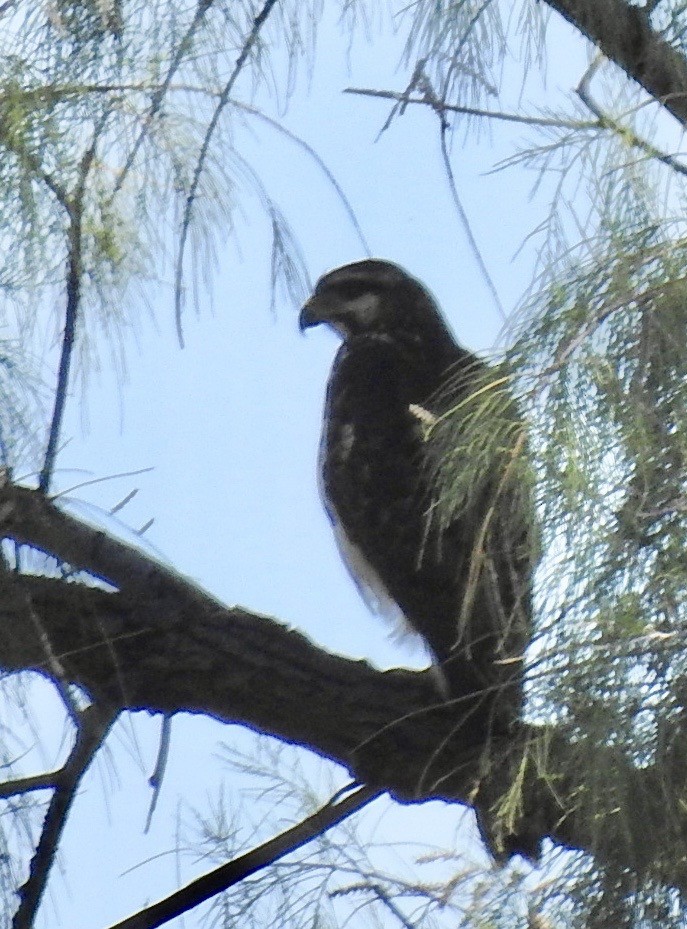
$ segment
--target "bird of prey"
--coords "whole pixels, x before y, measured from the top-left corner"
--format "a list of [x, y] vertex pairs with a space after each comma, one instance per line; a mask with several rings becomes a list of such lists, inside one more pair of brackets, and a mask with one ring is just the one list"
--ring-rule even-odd
[[393, 617], [424, 639], [453, 699], [475, 698], [511, 718], [520, 710], [523, 652], [529, 635], [531, 563], [527, 550], [528, 517], [522, 495], [503, 491], [502, 473], [495, 473], [477, 485], [474, 494], [448, 519], [432, 519], [437, 502], [428, 453], [434, 424], [445, 410], [447, 397], [453, 407], [483, 383], [489, 367], [456, 343], [433, 297], [420, 282], [391, 261], [359, 260], [322, 275], [300, 315], [300, 330], [325, 322], [344, 340], [333, 363], [326, 396], [319, 466], [320, 491], [340, 552], [363, 597], [373, 610]]

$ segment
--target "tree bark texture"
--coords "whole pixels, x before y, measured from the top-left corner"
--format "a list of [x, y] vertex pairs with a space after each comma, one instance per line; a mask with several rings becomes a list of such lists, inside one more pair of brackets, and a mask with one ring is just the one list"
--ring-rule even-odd
[[[553, 730], [521, 724], [514, 732], [495, 734], [479, 711], [479, 700], [442, 704], [429, 673], [398, 670], [379, 672], [363, 662], [333, 656], [282, 624], [239, 607], [226, 607], [181, 576], [129, 546], [64, 513], [37, 492], [6, 484], [0, 491], [0, 536], [52, 553], [72, 568], [99, 576], [115, 588], [113, 593], [78, 581], [2, 573], [1, 578], [0, 666], [6, 671], [29, 670], [81, 686], [95, 704], [127, 710], [202, 713], [226, 723], [240, 724], [307, 748], [344, 766], [357, 780], [385, 790], [403, 803], [436, 798], [473, 805], [486, 837], [497, 853], [535, 853], [545, 835], [565, 846], [584, 849], [605, 860], [687, 887], [686, 865], [665, 854], [665, 830], [687, 842], [687, 817], [678, 802], [666, 797], [665, 778], [684, 781], [683, 748], [674, 752], [674, 771], [663, 765], [639, 770], [611, 748], [595, 749], [594, 769], [614, 772], [612, 786], [590, 787], [590, 749], [568, 744]], [[503, 799], [518, 782], [516, 813], [503, 815]], [[624, 809], [623, 828], [614, 828], [613, 810]]]
[[660, 103], [683, 125], [687, 125], [687, 59], [652, 27], [650, 18], [641, 6], [634, 6], [624, 0], [545, 0], [553, 8], [592, 42], [608, 59], [613, 61]]

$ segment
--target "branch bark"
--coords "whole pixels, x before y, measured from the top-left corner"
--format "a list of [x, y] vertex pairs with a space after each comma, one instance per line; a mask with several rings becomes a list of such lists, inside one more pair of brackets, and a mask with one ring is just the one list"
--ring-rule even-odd
[[642, 7], [632, 5], [624, 0], [546, 0], [546, 2], [576, 28], [608, 58], [613, 61], [660, 103], [683, 125], [687, 125], [687, 61], [683, 55], [652, 28], [650, 17]]
[[111, 710], [101, 715], [97, 707], [91, 706], [82, 715], [81, 725], [68, 760], [58, 775], [56, 785], [46, 812], [40, 839], [31, 862], [27, 880], [18, 890], [20, 903], [12, 922], [13, 929], [31, 929], [46, 887], [57, 852], [58, 846], [80, 783], [115, 719], [115, 715]]
[[[568, 744], [556, 730], [520, 724], [514, 732], [495, 734], [480, 711], [479, 697], [440, 704], [430, 673], [399, 670], [379, 672], [365, 663], [326, 653], [293, 629], [239, 607], [227, 608], [179, 575], [134, 549], [63, 512], [36, 492], [6, 484], [0, 491], [0, 535], [48, 551], [75, 566], [108, 579], [117, 592], [36, 576], [0, 573], [0, 666], [7, 671], [32, 670], [51, 678], [57, 654], [61, 671], [102, 707], [165, 713], [190, 712], [249, 727], [307, 748], [346, 767], [356, 781], [387, 791], [401, 802], [441, 799], [473, 805], [491, 847], [506, 854], [518, 851], [535, 855], [542, 837], [593, 853], [599, 861], [623, 865], [687, 889], [687, 862], [666, 853], [666, 834], [687, 842], [687, 817], [679, 801], [686, 788], [684, 739], [673, 737], [673, 755], [655, 767], [635, 768], [619, 750], [606, 746], [592, 748]], [[27, 599], [38, 615], [51, 649], [26, 618]], [[599, 784], [588, 775], [591, 770], [612, 772], [612, 781]], [[618, 808], [623, 810], [622, 824], [616, 824]]]

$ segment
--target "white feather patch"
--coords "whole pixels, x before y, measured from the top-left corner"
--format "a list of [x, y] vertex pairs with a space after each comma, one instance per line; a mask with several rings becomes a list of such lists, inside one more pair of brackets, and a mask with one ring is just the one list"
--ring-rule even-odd
[[412, 403], [408, 406], [409, 412], [428, 429], [435, 425], [438, 421], [438, 417], [425, 408], [418, 404]]

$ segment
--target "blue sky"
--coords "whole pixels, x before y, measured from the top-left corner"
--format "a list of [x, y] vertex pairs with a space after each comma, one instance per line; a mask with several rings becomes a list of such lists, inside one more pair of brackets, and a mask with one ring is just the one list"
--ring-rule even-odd
[[[176, 340], [171, 285], [161, 285], [154, 297], [155, 323], [144, 313], [127, 340], [127, 374], [122, 382], [108, 365], [108, 347], [101, 349], [102, 370], [92, 373], [85, 392], [71, 398], [57, 480], [63, 489], [96, 477], [103, 481], [72, 493], [74, 511], [97, 520], [135, 487], [140, 492], [119, 515], [123, 535], [155, 518], [145, 540], [174, 566], [228, 603], [239, 603], [299, 628], [324, 647], [383, 667], [426, 664], [423, 653], [392, 641], [382, 621], [369, 614], [342, 565], [317, 494], [315, 469], [324, 386], [338, 341], [326, 330], [298, 334], [295, 307], [282, 298], [270, 314], [268, 223], [255, 196], [243, 202], [237, 238], [219, 246], [217, 267], [199, 315], [187, 308], [184, 319], [186, 347], [181, 351]], [[323, 22], [312, 79], [302, 78], [285, 115], [280, 116], [268, 98], [256, 101], [317, 150], [346, 192], [375, 255], [395, 260], [428, 284], [438, 298], [459, 340], [474, 350], [491, 349], [503, 324], [482, 280], [450, 198], [441, 162], [435, 116], [411, 107], [377, 140], [388, 111], [387, 103], [341, 94], [346, 85], [402, 89], [409, 78], [397, 65], [401, 44], [389, 35], [357, 40], [347, 69], [345, 42], [331, 17]], [[150, 835], [142, 835], [150, 796], [146, 781], [154, 763], [159, 722], [140, 714], [119, 725], [112, 741], [112, 760], [101, 759], [88, 778], [66, 838], [62, 874], [54, 875], [51, 900], [44, 907], [44, 926], [92, 929], [120, 919], [146, 900], [152, 901], [209, 866], [185, 859], [180, 874], [175, 871], [175, 822], [179, 808], [204, 807], [223, 785], [227, 799], [239, 799], [242, 782], [232, 778], [217, 757], [219, 740], [250, 746], [250, 737], [238, 729], [187, 716], [174, 722], [169, 768]], [[546, 196], [531, 203], [527, 194], [534, 178], [521, 171], [487, 174], [524, 134], [522, 128], [498, 126], [483, 134], [479, 145], [456, 134], [451, 157], [462, 201], [505, 308], [512, 310], [530, 278], [533, 247], [514, 257], [525, 236], [544, 218]], [[301, 151], [258, 122], [241, 134], [242, 151], [293, 226], [313, 280], [329, 268], [364, 256], [360, 242], [331, 186]], [[431, 804], [388, 813], [377, 836], [453, 843], [465, 820], [464, 810]], [[555, 60], [545, 86], [548, 103], [570, 91], [584, 70], [585, 51], [556, 21], [550, 35]], [[543, 102], [544, 86], [533, 74], [537, 102]], [[142, 469], [153, 469], [137, 477], [107, 478]], [[43, 687], [46, 713], [58, 713]], [[465, 848], [480, 861], [473, 838]], [[184, 925], [197, 926], [197, 915], [189, 915]], [[61, 751], [47, 748], [49, 764]], [[63, 732], [51, 714], [53, 734]]]

